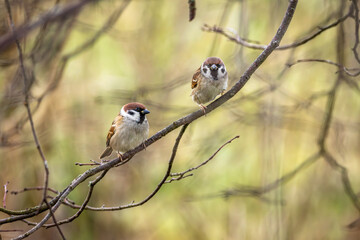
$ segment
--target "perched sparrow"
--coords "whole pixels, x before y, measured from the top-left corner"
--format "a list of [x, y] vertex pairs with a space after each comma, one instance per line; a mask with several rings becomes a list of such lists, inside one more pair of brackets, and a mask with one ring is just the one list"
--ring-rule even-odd
[[100, 157], [100, 159], [110, 155], [114, 149], [118, 153], [120, 158], [122, 153], [134, 148], [140, 144], [145, 141], [148, 136], [149, 128], [148, 122], [146, 118], [146, 114], [150, 113], [145, 106], [140, 103], [135, 102], [129, 103], [123, 106], [120, 112], [113, 122], [107, 136], [106, 147], [107, 147]]
[[223, 62], [220, 58], [214, 57], [208, 57], [196, 72], [193, 76], [191, 86], [193, 90], [191, 94], [193, 101], [197, 103], [205, 112], [206, 107], [202, 105], [214, 99], [217, 95], [221, 94], [225, 91], [227, 87], [228, 75], [225, 66]]

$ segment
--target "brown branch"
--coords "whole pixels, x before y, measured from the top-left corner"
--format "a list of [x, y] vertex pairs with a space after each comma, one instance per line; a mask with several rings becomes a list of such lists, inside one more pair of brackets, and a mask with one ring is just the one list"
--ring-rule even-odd
[[11, 44], [17, 41], [16, 39], [20, 40], [37, 28], [42, 26], [47, 23], [55, 21], [62, 18], [67, 17], [70, 15], [75, 14], [87, 4], [97, 2], [93, 0], [84, 0], [77, 2], [68, 4], [62, 7], [57, 6], [46, 12], [42, 15], [36, 20], [32, 22], [23, 24], [23, 25], [15, 29], [10, 33], [3, 35], [0, 39], [0, 52], [5, 49]]
[[[4, 230], [0, 230], [0, 232], [21, 232], [24, 230], [16, 229], [8, 229]], [[1, 237], [0, 239], [1, 240]]]
[[306, 169], [314, 163], [320, 158], [321, 154], [319, 153], [315, 153], [308, 158], [292, 171], [291, 172], [286, 174], [280, 178], [264, 186], [255, 187], [251, 186], [243, 186], [228, 190], [224, 190], [219, 194], [213, 195], [213, 197], [217, 197], [219, 196], [227, 198], [228, 197], [234, 196], [238, 196], [245, 197], [243, 196], [261, 197], [265, 194], [276, 189], [277, 188], [287, 183], [295, 177], [299, 173]]
[[[237, 82], [228, 92], [207, 106], [206, 114], [208, 114], [236, 95], [240, 91], [250, 78], [252, 75], [267, 58], [279, 45], [293, 17], [297, 4], [298, 0], [290, 0], [284, 17], [273, 39], [267, 47], [256, 59], [244, 73]], [[201, 117], [205, 114], [202, 110], [198, 110], [174, 122], [157, 133], [134, 149], [124, 153], [123, 160], [130, 158], [148, 146], [149, 146], [177, 128], [183, 125], [191, 123]], [[98, 173], [111, 168], [120, 163], [120, 159], [116, 158], [97, 167], [92, 168], [75, 178], [65, 189], [65, 190], [56, 197], [56, 200], [52, 200], [51, 203], [54, 204], [52, 208], [54, 212], [68, 195], [80, 184], [90, 177]], [[36, 207], [27, 212], [29, 213], [18, 216], [13, 216], [4, 219], [0, 219], [0, 225], [5, 223], [12, 222], [28, 218], [29, 217], [34, 216], [34, 209], [38, 209], [40, 207]], [[48, 213], [36, 227], [48, 219]], [[0, 211], [5, 212], [7, 211], [0, 207]], [[32, 230], [36, 232], [36, 229]], [[125, 206], [124, 208], [129, 208]]]
[[46, 198], [47, 194], [49, 175], [48, 163], [46, 159], [38, 139], [32, 117], [31, 111], [28, 100], [29, 95], [28, 94], [27, 84], [29, 83], [25, 70], [24, 62], [23, 58], [23, 54], [18, 37], [15, 33], [15, 27], [12, 16], [10, 4], [8, 0], [4, 0], [7, 9], [10, 28], [13, 35], [17, 47], [19, 58], [19, 62], [23, 77], [24, 83], [24, 104], [26, 108], [34, 140], [36, 147], [43, 162], [44, 166], [45, 173], [44, 180], [44, 185], [43, 198], [39, 206], [41, 206], [43, 202], [46, 204], [50, 212], [50, 214], [54, 222], [57, 226], [58, 231], [62, 238], [62, 239], [66, 239], [60, 228], [56, 223], [56, 219]]
[[[207, 32], [211, 32], [218, 33], [224, 36], [229, 40], [248, 48], [260, 50], [266, 49], [266, 45], [252, 43], [252, 42], [240, 37], [237, 33], [233, 34], [228, 33], [222, 28], [215, 25], [214, 26], [210, 26], [206, 24], [204, 24], [202, 28], [203, 31]], [[351, 7], [349, 11], [345, 16], [341, 17], [334, 22], [325, 26], [326, 27], [318, 27], [318, 30], [312, 34], [302, 39], [296, 41], [290, 44], [280, 46], [275, 49], [276, 50], [285, 50], [293, 48], [295, 48], [304, 44], [315, 38], [325, 31], [331, 28], [336, 26], [340, 23], [344, 21], [349, 17], [350, 17], [353, 10]]]
[[240, 137], [238, 136], [236, 136], [229, 140], [225, 143], [219, 148], [218, 148], [216, 152], [215, 152], [206, 160], [197, 166], [195, 167], [190, 168], [182, 172], [175, 173], [171, 173], [170, 176], [172, 177], [176, 176], [179, 178], [173, 178], [167, 181], [167, 183], [169, 183], [173, 181], [177, 181], [183, 179], [183, 178], [191, 176], [192, 175], [187, 175], [188, 173], [198, 169], [206, 164], [210, 161], [216, 156], [218, 152], [222, 150], [222, 148], [229, 144], [234, 140]]
[[344, 188], [344, 190], [346, 194], [350, 199], [352, 203], [359, 213], [360, 213], [360, 202], [359, 198], [356, 194], [351, 185], [350, 179], [349, 178], [347, 169], [336, 161], [336, 159], [327, 151], [325, 151], [322, 155], [325, 159], [326, 161], [332, 168], [340, 173], [341, 177], [342, 184]]
[[354, 45], [352, 49], [352, 50], [354, 54], [355, 58], [360, 65], [360, 58], [358, 53], [357, 50], [359, 43], [359, 10], [357, 0], [352, 0], [352, 5], [354, 9], [354, 15], [355, 31], [355, 40]]
[[[349, 68], [345, 67], [342, 65], [338, 63], [333, 62], [333, 61], [322, 59], [300, 59], [293, 63], [288, 63], [287, 66], [290, 67], [291, 67], [296, 64], [306, 62], [318, 62], [325, 63], [336, 66], [340, 69], [339, 70], [343, 71], [348, 75], [354, 77], [360, 75], [360, 68]], [[353, 71], [358, 71], [354, 73], [352, 73], [350, 72]]]
[[[336, 161], [335, 157], [326, 149], [326, 140], [329, 133], [330, 126], [332, 121], [336, 96], [338, 90], [343, 78], [342, 74], [340, 72], [329, 94], [327, 104], [327, 113], [324, 120], [323, 129], [319, 136], [320, 136], [318, 142], [321, 154], [329, 165], [335, 170], [341, 174], [341, 178], [342, 184], [344, 188], [345, 193], [350, 199], [355, 208], [357, 209], [360, 215], [360, 202], [358, 197], [353, 189], [349, 178], [347, 169]], [[345, 56], [344, 51], [342, 47], [345, 41], [344, 27], [341, 24], [338, 30], [337, 35], [337, 61], [341, 64], [343, 64]], [[340, 15], [343, 7], [344, 7], [344, 3], [342, 3], [341, 8], [339, 12]]]
[[[94, 181], [90, 181], [89, 184], [89, 190], [87, 195], [83, 203], [78, 211], [72, 216], [71, 217], [57, 222], [58, 225], [60, 225], [71, 222], [80, 216], [80, 215], [84, 210], [90, 200], [91, 196], [92, 196], [93, 190], [95, 186], [106, 174], [109, 170], [104, 170]], [[56, 223], [51, 223], [53, 224], [44, 224], [43, 226], [47, 228], [53, 227], [56, 226]]]
[[122, 14], [130, 2], [132, 0], [124, 0], [122, 3], [110, 16], [100, 29], [94, 34], [92, 38], [91, 38], [71, 52], [65, 55], [64, 55], [63, 59], [66, 60], [79, 54], [86, 50], [90, 47], [94, 45], [100, 37], [112, 27], [116, 22]]
[[[16, 195], [20, 193], [23, 193], [24, 192], [36, 190], [37, 191], [43, 191], [44, 189], [44, 187], [43, 186], [39, 186], [37, 187], [28, 187], [21, 190], [16, 191], [16, 190], [11, 191], [11, 194]], [[56, 194], [60, 194], [58, 193], [60, 192], [52, 188], [48, 187], [48, 189], [47, 190], [52, 192]]]

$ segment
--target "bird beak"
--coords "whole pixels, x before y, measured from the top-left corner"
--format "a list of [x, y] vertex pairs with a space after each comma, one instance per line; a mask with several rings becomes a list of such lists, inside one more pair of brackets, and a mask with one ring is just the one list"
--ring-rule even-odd
[[148, 114], [151, 112], [146, 109], [145, 109], [141, 111], [141, 114], [145, 114], [143, 115]]
[[217, 70], [217, 67], [214, 63], [210, 68], [212, 71]]

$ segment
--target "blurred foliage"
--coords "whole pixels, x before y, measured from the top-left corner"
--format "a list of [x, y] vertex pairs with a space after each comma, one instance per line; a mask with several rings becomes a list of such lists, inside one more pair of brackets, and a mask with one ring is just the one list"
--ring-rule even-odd
[[[319, 94], [330, 90], [339, 75], [337, 67], [320, 63], [301, 63], [288, 68], [287, 64], [303, 58], [316, 58], [337, 61], [337, 27], [333, 27], [301, 47], [274, 52], [253, 76], [240, 93], [215, 111], [190, 124], [180, 145], [173, 171], [178, 172], [196, 165], [210, 157], [223, 143], [238, 134], [240, 138], [224, 148], [209, 164], [196, 171], [194, 176], [167, 185], [149, 202], [143, 206], [118, 212], [96, 212], [86, 211], [72, 223], [61, 227], [68, 239], [336, 239], [356, 239], [358, 232], [350, 232], [344, 227], [359, 215], [344, 192], [339, 174], [322, 159], [301, 172], [291, 181], [266, 194], [267, 202], [255, 197], [220, 197], [223, 190], [246, 185], [263, 186], [291, 171], [318, 150], [317, 139], [326, 115], [326, 95]], [[101, 1], [86, 7], [76, 15], [48, 25], [40, 46], [34, 46], [41, 28], [34, 31], [22, 41], [28, 70], [34, 72], [34, 83], [31, 89], [32, 108], [37, 132], [49, 163], [51, 187], [61, 190], [88, 167], [75, 167], [74, 162], [87, 162], [98, 157], [104, 148], [106, 134], [112, 120], [125, 102], [136, 101], [143, 102], [152, 113], [148, 115], [151, 135], [188, 113], [198, 109], [189, 96], [191, 76], [209, 54], [224, 59], [230, 78], [229, 86], [233, 85], [261, 51], [242, 47], [217, 34], [200, 31], [204, 23], [232, 29], [244, 38], [267, 44], [276, 32], [289, 1], [234, 0], [222, 1], [216, 0], [196, 1], [197, 12], [194, 21], [188, 22], [188, 0], [156, 1], [132, 0], [117, 22], [92, 47], [69, 59], [59, 83], [38, 102], [38, 98], [44, 92], [64, 56], [91, 38], [113, 12], [121, 6], [122, 1]], [[17, 50], [13, 45], [0, 54], [1, 67], [0, 76], [0, 127], [2, 144], [0, 150], [1, 185], [9, 181], [9, 190], [42, 185], [44, 173], [42, 163], [34, 144], [28, 122], [13, 128], [26, 114], [21, 98], [22, 83], [17, 76]], [[111, 170], [96, 187], [90, 206], [115, 206], [141, 200], [152, 191], [165, 173], [177, 130], [138, 154], [129, 164]], [[356, 192], [360, 188], [359, 136], [360, 99], [358, 90], [350, 85], [344, 83], [338, 87], [333, 119], [326, 144], [338, 161], [348, 169], [350, 180]], [[308, 35], [320, 27], [336, 20], [342, 1], [306, 0], [299, 2], [294, 18], [281, 44], [291, 43]], [[32, 19], [54, 6], [54, 1], [34, 1], [30, 4], [12, 1], [16, 26]], [[351, 51], [354, 43], [354, 24], [351, 18], [343, 23], [345, 32], [343, 46], [345, 67], [358, 67]], [[37, 205], [41, 199], [41, 191], [7, 196], [7, 208], [21, 209]], [[78, 187], [69, 197], [81, 204], [89, 187], [86, 183]], [[28, 239], [53, 239], [58, 233], [53, 229], [38, 231]], [[56, 215], [59, 220], [69, 216], [76, 211], [63, 205]], [[1, 34], [7, 32], [6, 12], [0, 3]], [[29, 229], [25, 223], [20, 222], [0, 228]], [[18, 235], [18, 233], [2, 233], [3, 240]], [[351, 2], [347, 0], [343, 15], [347, 12]]]

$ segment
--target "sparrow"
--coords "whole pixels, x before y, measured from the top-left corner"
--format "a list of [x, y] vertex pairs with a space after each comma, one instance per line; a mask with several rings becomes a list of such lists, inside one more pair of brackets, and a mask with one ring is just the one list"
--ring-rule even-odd
[[203, 63], [197, 70], [193, 76], [191, 84], [192, 91], [191, 96], [192, 96], [192, 100], [196, 103], [203, 109], [204, 113], [206, 108], [203, 104], [204, 104], [214, 99], [217, 95], [222, 94], [227, 89], [228, 76], [225, 65], [221, 59], [217, 57], [208, 57]]
[[107, 135], [106, 143], [106, 147], [105, 151], [101, 154], [100, 159], [110, 155], [113, 150], [117, 152], [119, 157], [121, 158], [121, 154], [130, 150], [134, 148], [144, 142], [148, 136], [149, 130], [149, 126], [146, 114], [150, 113], [143, 104], [137, 102], [133, 102], [127, 104], [122, 107], [120, 112], [115, 118], [111, 126]]

